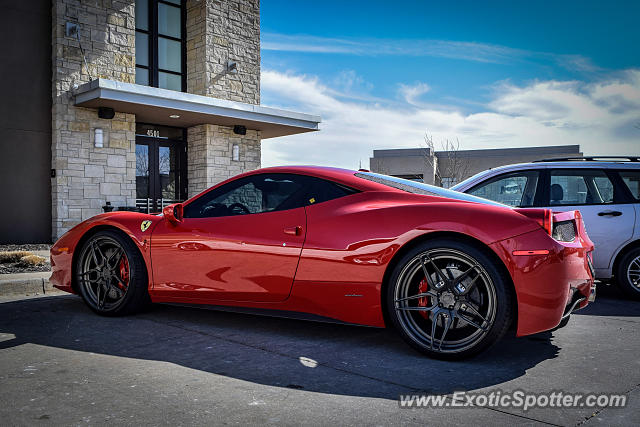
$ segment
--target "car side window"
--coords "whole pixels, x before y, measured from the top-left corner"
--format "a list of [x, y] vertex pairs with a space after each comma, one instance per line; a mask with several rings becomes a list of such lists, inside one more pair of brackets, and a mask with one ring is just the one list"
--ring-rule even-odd
[[551, 206], [572, 205], [580, 205], [609, 204], [614, 202], [614, 185], [604, 171], [593, 169], [578, 169], [574, 170], [551, 170], [550, 179], [549, 197]]
[[633, 197], [637, 200], [640, 200], [640, 170], [630, 170], [626, 171], [619, 171], [620, 176], [625, 184], [631, 192]]
[[260, 174], [250, 176], [228, 183], [221, 187], [207, 193], [185, 206], [184, 211], [184, 218], [191, 218], [219, 217], [251, 214], [292, 209], [319, 203], [352, 194], [357, 191], [336, 183], [313, 177], [291, 174]]
[[345, 196], [356, 193], [358, 191], [348, 187], [329, 181], [313, 177], [309, 177], [310, 181], [307, 190], [307, 204], [310, 205], [324, 202]]
[[467, 193], [511, 206], [518, 207], [530, 207], [534, 205], [535, 196], [539, 178], [539, 172], [534, 170], [526, 170], [500, 175], [482, 183], [472, 188]]
[[184, 217], [190, 218], [220, 217], [253, 214], [300, 207], [304, 205], [304, 198], [300, 197], [304, 186], [304, 180], [299, 178], [295, 175], [283, 174], [261, 174], [247, 177], [231, 182], [207, 193], [185, 206]]

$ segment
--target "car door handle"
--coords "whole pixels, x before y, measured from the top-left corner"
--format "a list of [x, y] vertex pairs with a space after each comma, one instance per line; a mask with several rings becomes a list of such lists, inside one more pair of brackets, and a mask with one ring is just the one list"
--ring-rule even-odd
[[293, 227], [290, 227], [286, 228], [283, 230], [285, 234], [294, 235], [294, 236], [298, 236], [302, 234], [302, 226], [297, 226]]
[[598, 216], [611, 216], [615, 217], [623, 215], [622, 214], [622, 212], [618, 211], [602, 211], [598, 213]]

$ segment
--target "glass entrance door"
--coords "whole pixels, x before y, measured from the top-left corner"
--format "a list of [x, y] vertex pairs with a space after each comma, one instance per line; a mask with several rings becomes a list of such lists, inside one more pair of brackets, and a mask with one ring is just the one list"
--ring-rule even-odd
[[186, 153], [184, 141], [164, 137], [155, 126], [150, 133], [136, 135], [136, 205], [142, 212], [153, 213], [160, 212], [164, 206], [185, 200], [187, 195], [186, 174]]

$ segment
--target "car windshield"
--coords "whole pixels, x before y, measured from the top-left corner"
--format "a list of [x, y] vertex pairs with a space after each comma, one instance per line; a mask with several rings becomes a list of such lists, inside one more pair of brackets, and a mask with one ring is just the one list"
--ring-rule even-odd
[[458, 188], [463, 188], [467, 185], [466, 184], [473, 181], [478, 177], [486, 173], [486, 171], [485, 171], [478, 173], [466, 179], [455, 185], [450, 188], [451, 190], [458, 191]]
[[427, 184], [391, 176], [368, 172], [357, 172], [354, 176], [364, 179], [375, 182], [397, 189], [411, 193], [443, 197], [459, 200], [479, 203], [503, 207], [509, 207], [509, 206], [496, 202], [482, 198]]

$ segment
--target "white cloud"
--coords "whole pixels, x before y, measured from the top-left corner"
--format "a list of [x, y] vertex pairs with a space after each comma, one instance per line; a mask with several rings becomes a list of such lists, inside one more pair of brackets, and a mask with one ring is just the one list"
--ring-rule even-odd
[[420, 82], [410, 85], [400, 84], [399, 89], [400, 94], [407, 103], [416, 106], [420, 106], [420, 103], [418, 99], [420, 96], [426, 93], [430, 90], [430, 86], [425, 83]]
[[267, 51], [302, 52], [320, 54], [333, 54], [367, 56], [394, 56], [435, 57], [485, 63], [494, 63], [503, 64], [526, 61], [540, 61], [557, 65], [575, 71], [594, 71], [598, 68], [587, 58], [574, 54], [556, 54], [518, 49], [500, 45], [475, 42], [428, 39], [386, 39], [364, 38], [332, 38], [303, 35], [288, 35], [273, 33], [262, 33], [261, 38], [261, 49]]
[[324, 84], [315, 76], [290, 74], [267, 70], [262, 72], [263, 103], [269, 105], [322, 115], [321, 132], [263, 140], [263, 165], [294, 164], [308, 164], [327, 165], [355, 168], [361, 159], [365, 167], [374, 148], [406, 148], [420, 146], [426, 130], [437, 140], [459, 138], [462, 149], [578, 144], [586, 154], [623, 155], [640, 154], [640, 130], [633, 126], [640, 122], [640, 70], [632, 70], [591, 83], [576, 81], [567, 82], [553, 81], [537, 82], [521, 87], [509, 84], [496, 85], [494, 98], [481, 112], [466, 114], [446, 106], [420, 105], [411, 101], [428, 90], [426, 83], [400, 88], [406, 102], [399, 104], [393, 101], [369, 101], [346, 96], [339, 91]]

